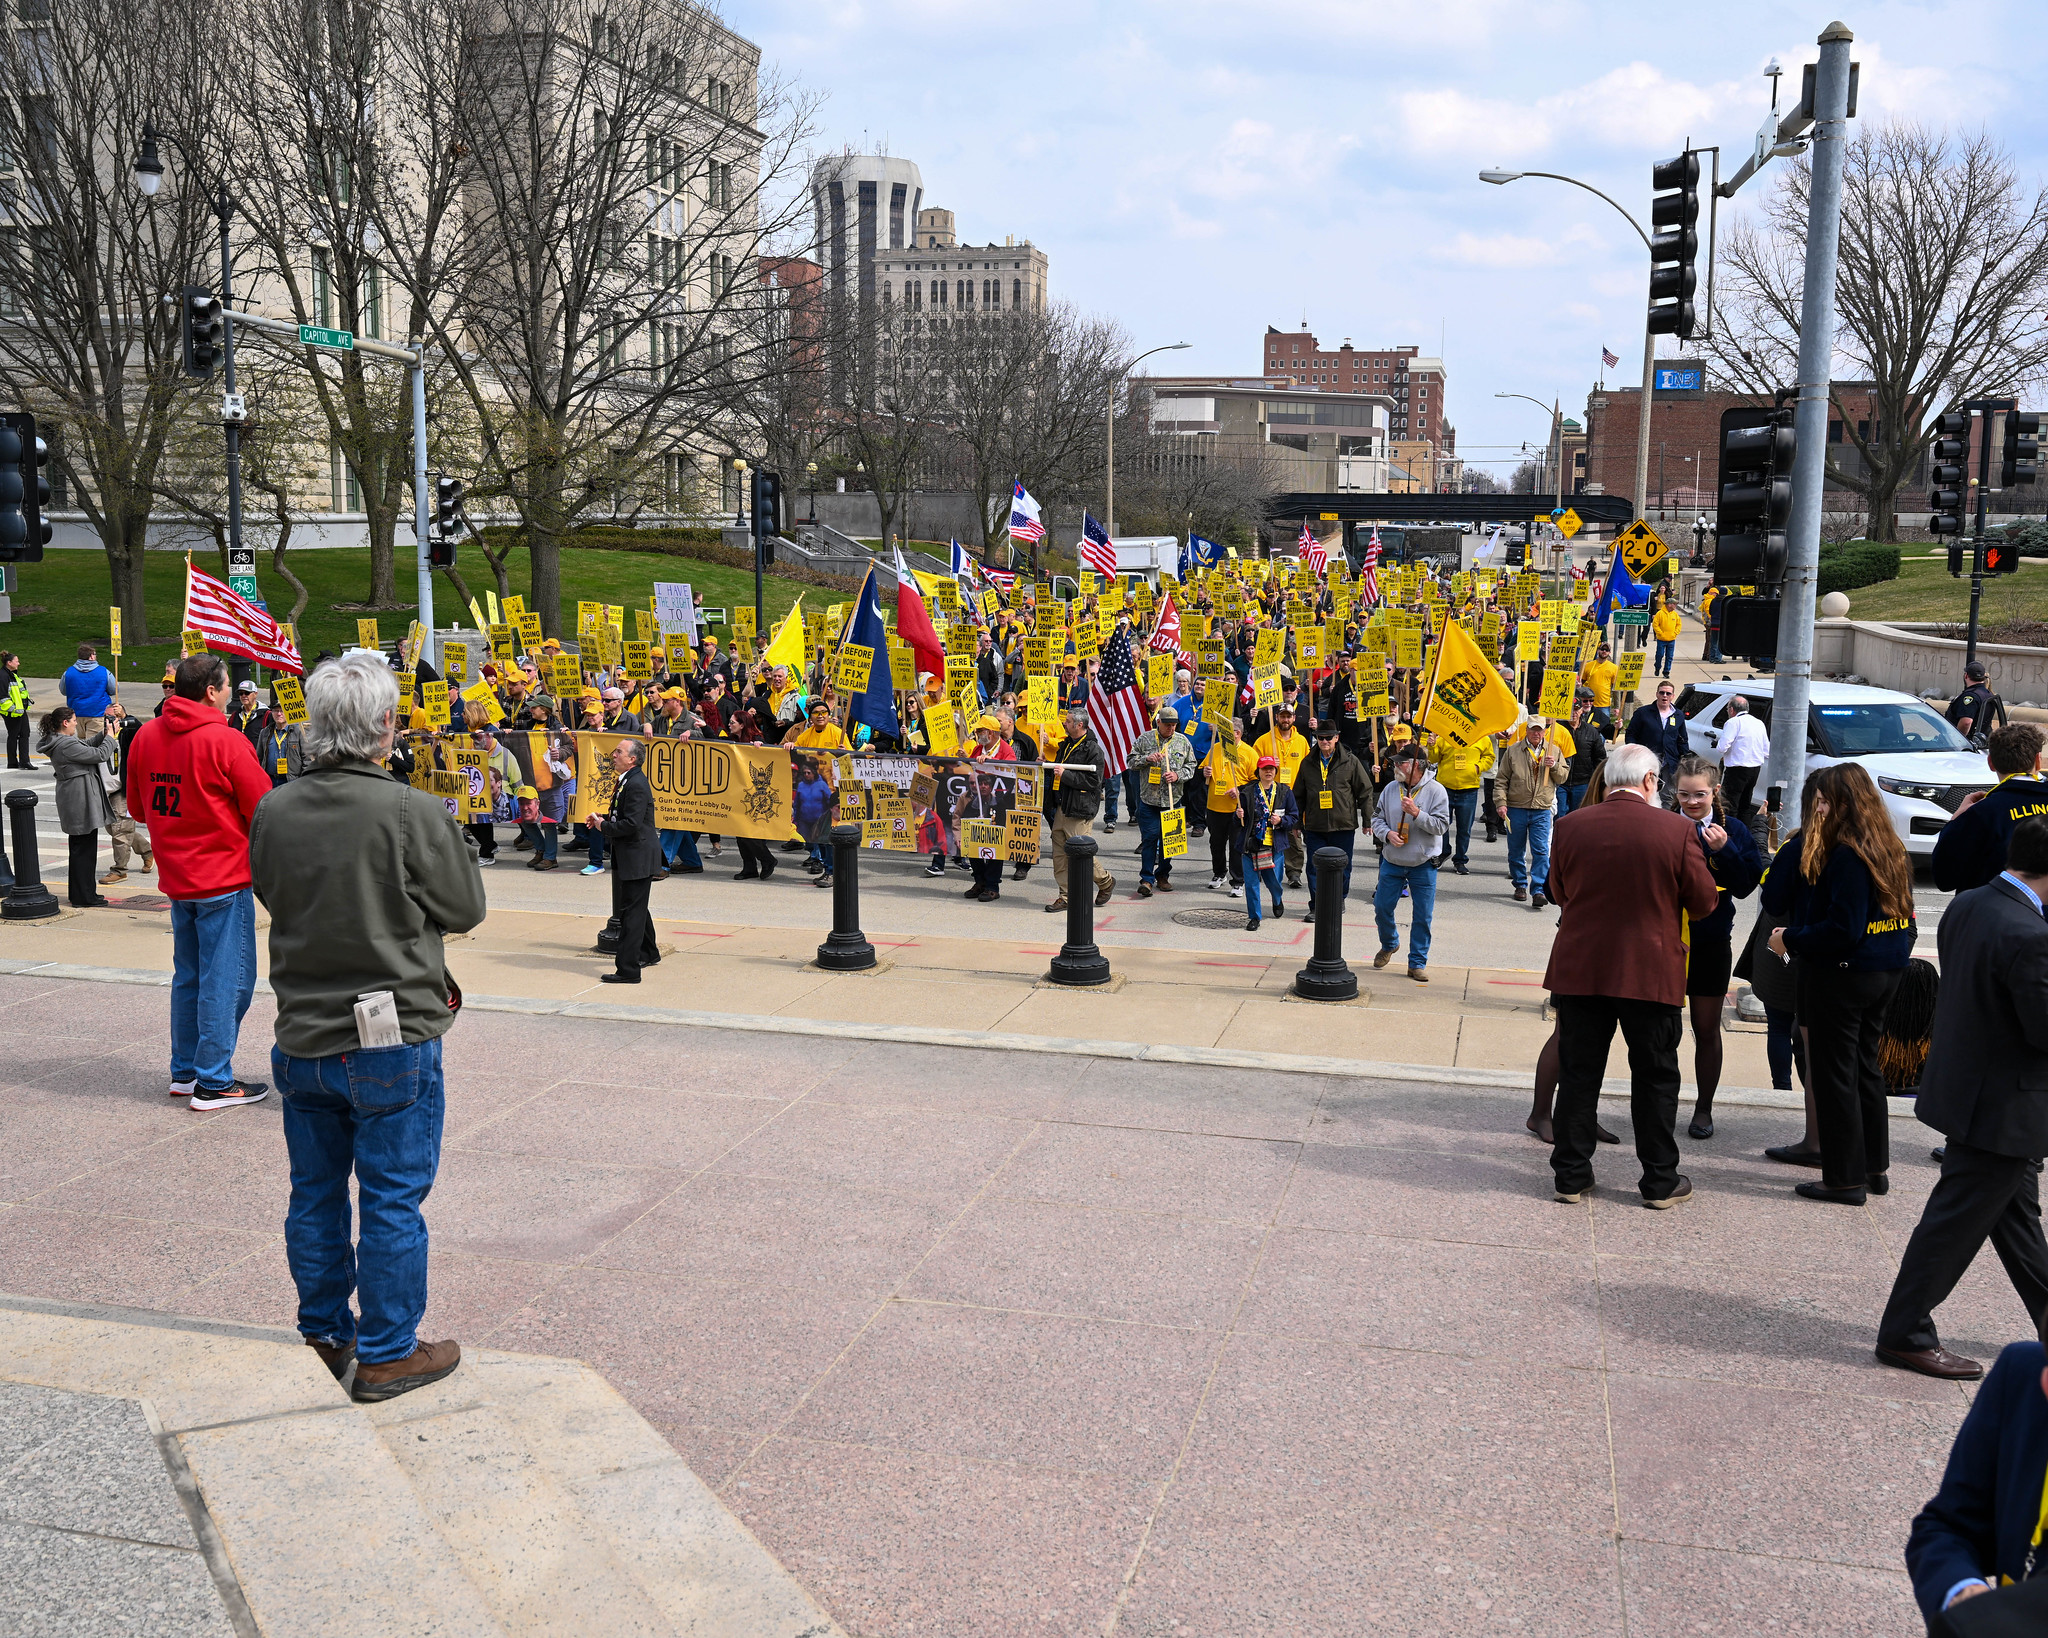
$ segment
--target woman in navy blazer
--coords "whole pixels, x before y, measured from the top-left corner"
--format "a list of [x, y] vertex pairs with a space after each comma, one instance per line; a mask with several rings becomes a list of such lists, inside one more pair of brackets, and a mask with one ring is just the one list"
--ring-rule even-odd
[[1939, 1490], [1913, 1521], [1905, 1556], [1919, 1606], [1929, 1622], [1958, 1598], [2048, 1572], [2048, 1541], [2036, 1542], [2048, 1481], [2048, 1349], [2038, 1341], [2008, 1344], [1979, 1389], [1955, 1441]]

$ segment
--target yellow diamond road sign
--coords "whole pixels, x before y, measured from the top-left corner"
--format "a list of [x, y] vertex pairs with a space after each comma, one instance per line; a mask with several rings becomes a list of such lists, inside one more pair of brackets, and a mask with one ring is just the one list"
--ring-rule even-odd
[[1668, 553], [1668, 546], [1651, 527], [1638, 519], [1622, 532], [1617, 542], [1624, 563], [1632, 577], [1639, 580]]
[[1583, 526], [1583, 521], [1574, 509], [1567, 508], [1561, 518], [1557, 520], [1558, 526], [1568, 539], [1575, 536]]

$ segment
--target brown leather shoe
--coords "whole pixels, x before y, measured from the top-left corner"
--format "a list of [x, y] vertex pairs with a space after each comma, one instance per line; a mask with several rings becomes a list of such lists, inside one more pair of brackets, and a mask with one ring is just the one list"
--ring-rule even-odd
[[1875, 1348], [1876, 1358], [1889, 1365], [1943, 1380], [1974, 1381], [1984, 1376], [1983, 1367], [1980, 1362], [1951, 1352], [1939, 1346], [1922, 1350], [1889, 1349], [1881, 1345]]
[[1117, 882], [1113, 876], [1109, 876], [1098, 886], [1095, 901], [1097, 907], [1106, 906], [1110, 901]]
[[337, 1382], [344, 1381], [355, 1356], [355, 1346], [352, 1342], [343, 1347], [338, 1348], [317, 1338], [307, 1337], [305, 1341], [315, 1352]]
[[412, 1356], [400, 1360], [376, 1364], [357, 1363], [351, 1397], [360, 1404], [386, 1400], [440, 1380], [453, 1373], [461, 1361], [459, 1345], [453, 1339], [437, 1342], [418, 1342]]
[[1691, 1198], [1693, 1191], [1689, 1177], [1681, 1174], [1677, 1179], [1672, 1192], [1666, 1196], [1658, 1198], [1644, 1198], [1644, 1204], [1648, 1209], [1668, 1210]]

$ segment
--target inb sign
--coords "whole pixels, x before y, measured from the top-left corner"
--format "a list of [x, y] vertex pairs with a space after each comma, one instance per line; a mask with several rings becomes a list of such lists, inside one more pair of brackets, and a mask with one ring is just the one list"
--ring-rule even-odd
[[1667, 555], [1668, 547], [1650, 526], [1638, 519], [1617, 537], [1617, 545], [1623, 562], [1632, 577], [1640, 581], [1649, 570]]

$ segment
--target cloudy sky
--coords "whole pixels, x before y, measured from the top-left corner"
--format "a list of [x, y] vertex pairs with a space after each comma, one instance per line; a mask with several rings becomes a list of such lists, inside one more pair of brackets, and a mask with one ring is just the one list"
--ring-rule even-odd
[[1535, 0], [1251, 0], [725, 0], [726, 19], [764, 48], [764, 65], [816, 96], [820, 146], [892, 152], [919, 164], [929, 203], [955, 209], [963, 239], [1030, 238], [1049, 253], [1053, 294], [1121, 321], [1139, 348], [1186, 339], [1194, 350], [1159, 362], [1190, 373], [1255, 371], [1264, 326], [1307, 323], [1325, 340], [1443, 350], [1461, 453], [1510, 472], [1515, 445], [1548, 437], [1548, 417], [1495, 391], [1521, 392], [1581, 410], [1604, 344], [1624, 360], [1611, 379], [1638, 381], [1647, 270], [1640, 241], [1608, 206], [1579, 190], [1540, 179], [1487, 187], [1475, 173], [1494, 164], [1581, 176], [1646, 221], [1650, 163], [1692, 143], [1724, 145], [1724, 173], [1738, 164], [1768, 106], [1767, 60], [1784, 63], [1788, 98], [1823, 26], [1839, 15], [1857, 34], [1862, 117], [1989, 128], [2033, 181], [2048, 173], [2048, 119], [2037, 96], [2045, 61], [2036, 9], [2001, 3], [1868, 5], [1838, 12], [1759, 4], [1558, 4]]

